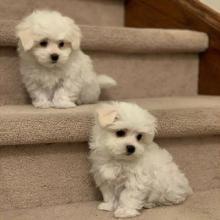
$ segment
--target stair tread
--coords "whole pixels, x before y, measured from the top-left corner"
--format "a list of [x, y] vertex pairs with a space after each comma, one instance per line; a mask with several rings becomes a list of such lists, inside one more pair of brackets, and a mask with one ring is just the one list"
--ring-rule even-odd
[[[4, 106], [0, 106], [0, 145], [34, 144], [35, 143], [51, 143], [74, 142], [83, 142], [88, 141], [89, 132], [93, 122], [93, 118], [94, 110], [98, 105], [85, 105], [70, 109], [37, 109], [30, 105], [6, 105]], [[157, 137], [180, 137], [206, 135], [220, 135], [220, 96], [193, 96], [191, 97], [174, 97], [148, 98], [128, 100], [123, 100], [134, 102], [141, 105], [143, 108], [147, 109], [158, 118], [158, 130]]]
[[[132, 219], [139, 220], [149, 219], [154, 220], [184, 220], [188, 219], [199, 220], [215, 220], [220, 219], [220, 189], [214, 189], [207, 191], [203, 192], [195, 193], [186, 201], [182, 204], [177, 206], [161, 207], [156, 208], [143, 211], [142, 215]], [[97, 210], [96, 207], [98, 203], [94, 201], [90, 202], [83, 202], [57, 206], [47, 207], [41, 207], [29, 209], [12, 210], [4, 211], [0, 212], [0, 219], [15, 220], [73, 220], [71, 219], [83, 220], [87, 219], [96, 220], [114, 219], [111, 213], [106, 212]]]
[[74, 18], [77, 23], [83, 24], [106, 25], [118, 25], [123, 26], [124, 22], [124, 5], [123, 0], [105, 0], [103, 3], [103, 0], [61, 0], [63, 1], [57, 0], [42, 0], [32, 1], [28, 0], [24, 0], [17, 2], [8, 0], [10, 1], [0, 1], [0, 19], [22, 19], [26, 15], [30, 14], [35, 10], [41, 9], [58, 10], [64, 15]]
[[[83, 50], [98, 51], [106, 51], [126, 53], [198, 53], [203, 51], [208, 48], [208, 38], [207, 34], [201, 32], [186, 30], [182, 30], [154, 29], [135, 28], [119, 27], [97, 26], [92, 26], [80, 25], [83, 34], [82, 45]], [[13, 20], [0, 20], [0, 46], [16, 46], [16, 39], [14, 34], [14, 30], [15, 26], [19, 21]]]

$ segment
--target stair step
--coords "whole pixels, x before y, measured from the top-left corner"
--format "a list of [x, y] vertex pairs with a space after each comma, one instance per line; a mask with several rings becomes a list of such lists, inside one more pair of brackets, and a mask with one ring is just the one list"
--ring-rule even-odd
[[57, 10], [66, 15], [75, 19], [77, 23], [83, 24], [104, 25], [110, 25], [114, 26], [116, 25], [123, 26], [124, 22], [124, 1], [122, 0], [71, 0], [40, 0], [36, 1], [32, 0], [22, 0], [17, 3], [12, 0], [5, 1], [0, 1], [0, 19], [9, 19], [13, 20], [20, 19], [29, 14], [34, 10], [39, 9], [44, 9]]
[[[93, 120], [93, 113], [96, 105], [85, 105], [72, 109], [37, 109], [30, 105], [6, 105], [0, 107], [0, 145], [34, 144], [39, 143], [82, 142], [88, 141], [88, 136]], [[212, 135], [220, 135], [220, 97], [198, 96], [194, 97], [182, 97], [152, 98], [129, 100], [124, 100], [134, 102], [149, 110], [158, 118], [158, 132], [157, 137], [180, 137], [189, 136]]]
[[[186, 201], [182, 204], [177, 206], [161, 207], [155, 208], [153, 209], [143, 210], [142, 215], [132, 219], [137, 220], [143, 220], [147, 219], [156, 220], [184, 220], [188, 219], [195, 220], [215, 220], [220, 219], [219, 198], [220, 200], [220, 189], [215, 189], [204, 192], [196, 193], [193, 195]], [[84, 220], [88, 219], [93, 220], [103, 220], [116, 219], [112, 217], [112, 213], [97, 210], [97, 204], [99, 203], [95, 202], [90, 202], [76, 203], [64, 205], [48, 207], [42, 207], [31, 209], [12, 210], [0, 212], [0, 219], [5, 220], [66, 220], [71, 220], [75, 219], [80, 220]]]
[[[45, 144], [0, 146], [0, 166], [1, 170], [0, 175], [0, 210], [24, 208], [32, 208], [40, 206], [49, 206], [79, 202], [84, 202], [96, 200], [100, 198], [99, 192], [95, 185], [89, 172], [90, 168], [90, 164], [88, 160], [88, 143], [64, 143], [60, 144]], [[188, 178], [191, 186], [195, 192], [206, 191], [210, 189], [220, 188], [220, 136], [216, 136], [199, 137], [169, 138], [160, 138], [155, 140], [161, 147], [166, 149], [172, 154], [175, 161]], [[26, 135], [29, 136], [28, 132]]]
[[[207, 34], [201, 32], [186, 30], [148, 29], [140, 28], [142, 29], [132, 28], [119, 27], [97, 26], [93, 26], [81, 25], [80, 27], [82, 31], [83, 36], [82, 43], [82, 49], [89, 51], [103, 51], [107, 52], [130, 53], [198, 53], [203, 51], [208, 48], [208, 38]], [[15, 47], [17, 42], [14, 34], [14, 30], [16, 25], [19, 21], [6, 20], [0, 20], [0, 24], [1, 28], [0, 33], [0, 46], [11, 46]]]
[[[81, 26], [83, 34], [82, 48], [91, 56], [96, 70], [98, 74], [107, 74], [115, 78], [118, 83], [117, 87], [102, 92], [102, 100], [117, 99], [155, 97], [166, 96], [187, 96], [196, 95], [198, 90], [198, 72], [199, 64], [198, 53], [204, 51], [208, 45], [208, 38], [206, 34], [198, 32], [179, 30], [145, 29], [110, 27]], [[0, 86], [0, 105], [13, 104], [26, 104], [30, 102], [21, 81], [21, 77], [19, 73], [18, 60], [15, 48], [16, 44], [14, 33], [15, 24], [19, 21], [0, 21], [1, 28], [0, 33], [0, 71], [1, 75]]]

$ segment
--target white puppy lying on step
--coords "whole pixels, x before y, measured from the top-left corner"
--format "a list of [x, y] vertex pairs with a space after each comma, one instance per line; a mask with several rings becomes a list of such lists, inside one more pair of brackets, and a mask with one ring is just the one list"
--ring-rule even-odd
[[90, 158], [92, 165], [91, 171], [97, 185], [100, 189], [102, 193], [104, 201], [97, 207], [102, 210], [114, 211], [114, 217], [132, 217], [140, 214], [139, 210], [143, 208], [151, 208], [160, 205], [167, 205], [178, 204], [184, 201], [192, 192], [187, 179], [177, 166], [173, 161], [172, 157], [165, 149], [161, 149], [153, 140], [156, 128], [156, 119], [148, 112], [140, 108], [139, 105], [120, 102], [114, 102], [111, 104], [107, 104], [100, 107], [97, 111], [97, 115], [90, 142], [90, 150], [91, 148]]
[[99, 97], [101, 88], [107, 88], [116, 85], [116, 82], [110, 77], [103, 75], [97, 76], [94, 70], [90, 57], [84, 54], [80, 49], [81, 33], [79, 28], [71, 18], [62, 16], [59, 12], [43, 10], [41, 11], [36, 11], [21, 21], [16, 28], [16, 34], [19, 39], [18, 48], [21, 61], [20, 64], [20, 71], [25, 85], [32, 99], [32, 102], [35, 107], [44, 108], [52, 107], [63, 108], [74, 107], [76, 104], [93, 103], [97, 101]]

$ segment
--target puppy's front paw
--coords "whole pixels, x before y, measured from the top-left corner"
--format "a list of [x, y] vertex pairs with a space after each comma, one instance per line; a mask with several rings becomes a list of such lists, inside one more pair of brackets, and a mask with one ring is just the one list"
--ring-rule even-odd
[[65, 100], [58, 100], [60, 101], [57, 100], [55, 101], [53, 101], [53, 107], [56, 108], [71, 108], [76, 107], [76, 104], [73, 102]]
[[36, 100], [32, 102], [33, 106], [37, 108], [50, 108], [52, 105], [53, 104], [49, 101], [45, 100]]
[[100, 210], [109, 211], [113, 211], [114, 207], [114, 204], [111, 202], [103, 202], [99, 204], [97, 208]]
[[114, 216], [117, 218], [123, 218], [134, 217], [140, 215], [140, 212], [134, 209], [124, 208], [119, 208], [121, 207], [117, 208], [115, 212], [114, 211]]

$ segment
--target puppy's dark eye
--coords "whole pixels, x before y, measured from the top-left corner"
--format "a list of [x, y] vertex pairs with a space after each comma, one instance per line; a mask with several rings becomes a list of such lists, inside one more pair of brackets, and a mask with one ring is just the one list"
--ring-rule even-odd
[[58, 48], [63, 48], [65, 44], [63, 41], [60, 41], [58, 45], [60, 47]]
[[136, 138], [139, 142], [142, 138], [144, 136], [142, 134], [138, 134], [136, 137]]
[[47, 47], [48, 43], [48, 41], [47, 40], [43, 40], [40, 42], [40, 46], [43, 47]]
[[126, 131], [124, 130], [120, 130], [116, 131], [116, 136], [118, 137], [122, 137], [126, 136]]

